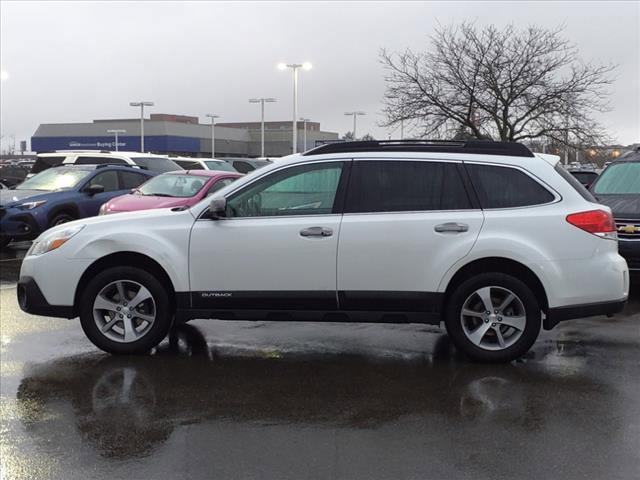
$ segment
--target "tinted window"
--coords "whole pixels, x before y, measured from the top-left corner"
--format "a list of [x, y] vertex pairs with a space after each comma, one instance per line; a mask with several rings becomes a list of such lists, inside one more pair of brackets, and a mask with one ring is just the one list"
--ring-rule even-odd
[[187, 170], [203, 170], [204, 168], [200, 163], [196, 161], [184, 160], [171, 160], [174, 162], [184, 169]]
[[581, 184], [586, 185], [590, 185], [597, 178], [597, 174], [594, 172], [570, 172]]
[[90, 164], [103, 164], [107, 163], [112, 164], [127, 164], [124, 160], [117, 158], [108, 157], [92, 156], [78, 156], [74, 163], [79, 165]]
[[128, 172], [119, 172], [120, 176], [121, 188], [119, 189], [132, 189], [137, 187], [146, 181], [148, 178], [138, 173]]
[[232, 163], [235, 170], [241, 173], [247, 173], [253, 170], [255, 170], [255, 167], [250, 164], [246, 162], [240, 161], [236, 161]]
[[571, 174], [564, 168], [560, 162], [558, 162], [555, 167], [555, 170], [586, 200], [590, 202], [598, 202], [589, 191]]
[[235, 171], [233, 167], [228, 163], [224, 161], [212, 160], [204, 160], [205, 163], [210, 170], [230, 171], [234, 172]]
[[470, 209], [471, 205], [458, 169], [458, 165], [454, 163], [446, 163], [415, 161], [398, 161], [385, 160], [381, 161], [354, 161], [346, 200], [345, 213], [445, 210]]
[[342, 169], [342, 163], [325, 163], [321, 164], [294, 167], [275, 172], [245, 188], [229, 199], [228, 204], [228, 216], [235, 217], [329, 214], [332, 210]]
[[87, 186], [96, 185], [101, 185], [104, 187], [104, 191], [108, 192], [120, 190], [118, 186], [118, 178], [117, 173], [119, 173], [114, 170], [105, 172], [99, 173], [88, 182]]
[[545, 204], [554, 200], [554, 196], [537, 182], [526, 174], [514, 168], [484, 165], [465, 164], [470, 175], [481, 204], [482, 208], [509, 208]]
[[161, 157], [134, 157], [130, 159], [136, 163], [136, 164], [145, 169], [155, 172], [162, 173], [170, 171], [183, 170], [181, 167], [171, 160], [167, 158]]
[[209, 189], [206, 196], [208, 196], [215, 192], [232, 183], [236, 179], [234, 178], [224, 178], [226, 179], [221, 179], [215, 182]]
[[46, 156], [48, 157], [38, 157], [35, 162], [31, 169], [30, 173], [35, 174], [39, 173], [51, 167], [59, 165], [63, 162], [66, 157], [62, 156], [58, 156], [54, 157]]
[[611, 164], [601, 175], [594, 187], [594, 193], [599, 194], [640, 194], [640, 162], [633, 162], [623, 163]]

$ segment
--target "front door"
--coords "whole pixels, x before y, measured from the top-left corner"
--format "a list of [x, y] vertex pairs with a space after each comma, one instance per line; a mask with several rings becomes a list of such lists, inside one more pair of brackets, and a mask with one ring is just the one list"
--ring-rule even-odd
[[439, 312], [442, 295], [437, 292], [440, 282], [450, 266], [469, 253], [483, 225], [483, 213], [474, 204], [465, 187], [461, 163], [450, 162], [403, 160], [357, 160], [353, 162], [345, 204], [338, 254], [338, 275], [339, 307], [343, 310], [402, 312], [421, 312], [435, 315]]
[[227, 196], [227, 218], [216, 220], [202, 218], [195, 222], [190, 239], [190, 278], [192, 307], [198, 309], [264, 310], [336, 310], [336, 262], [338, 238], [341, 218], [339, 201], [344, 187], [343, 175], [344, 163], [334, 161], [291, 166], [270, 173], [243, 187]]

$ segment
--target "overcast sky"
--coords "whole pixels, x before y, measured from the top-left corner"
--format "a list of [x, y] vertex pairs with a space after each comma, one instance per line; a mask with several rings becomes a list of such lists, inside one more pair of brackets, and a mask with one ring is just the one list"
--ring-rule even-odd
[[1, 84], [1, 127], [4, 145], [15, 134], [16, 143], [31, 136], [40, 123], [83, 122], [98, 118], [134, 118], [138, 112], [127, 105], [134, 100], [152, 100], [156, 105], [151, 112], [204, 116], [208, 112], [220, 115], [219, 121], [259, 121], [259, 106], [247, 103], [248, 97], [275, 96], [279, 102], [267, 105], [267, 120], [290, 120], [292, 113], [291, 73], [276, 70], [277, 62], [312, 62], [313, 70], [300, 73], [299, 114], [320, 122], [323, 129], [343, 134], [351, 128], [351, 121], [343, 112], [356, 109], [368, 112], [358, 120], [358, 135], [369, 132], [378, 138], [387, 138], [388, 132], [378, 126], [385, 84], [378, 54], [382, 46], [391, 50], [426, 48], [435, 24], [475, 20], [479, 23], [556, 26], [565, 23], [565, 35], [578, 46], [585, 60], [619, 63], [611, 100], [612, 112], [601, 117], [613, 136], [623, 144], [640, 141], [640, 2], [442, 2], [258, 2], [81, 2], [17, 2], [1, 1], [1, 69], [9, 75]]

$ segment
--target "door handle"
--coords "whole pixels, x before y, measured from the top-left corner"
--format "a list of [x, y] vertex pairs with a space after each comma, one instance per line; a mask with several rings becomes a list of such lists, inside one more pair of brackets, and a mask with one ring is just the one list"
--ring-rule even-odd
[[458, 233], [467, 232], [469, 229], [469, 225], [465, 224], [453, 222], [449, 222], [441, 224], [435, 226], [434, 229], [436, 232], [441, 233], [447, 232]]
[[328, 237], [333, 235], [333, 231], [331, 228], [323, 227], [315, 226], [317, 227], [309, 227], [301, 230], [300, 235], [304, 237]]

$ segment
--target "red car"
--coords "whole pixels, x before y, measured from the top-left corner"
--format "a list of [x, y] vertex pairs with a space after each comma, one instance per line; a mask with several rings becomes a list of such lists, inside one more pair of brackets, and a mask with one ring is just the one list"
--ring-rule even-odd
[[190, 207], [243, 175], [239, 173], [224, 171], [202, 170], [181, 170], [168, 172], [152, 178], [128, 194], [116, 197], [104, 204], [100, 209], [100, 215], [158, 208], [165, 208], [181, 206]]

